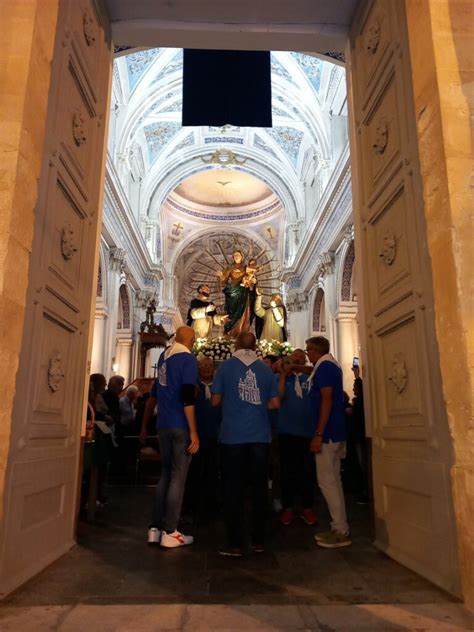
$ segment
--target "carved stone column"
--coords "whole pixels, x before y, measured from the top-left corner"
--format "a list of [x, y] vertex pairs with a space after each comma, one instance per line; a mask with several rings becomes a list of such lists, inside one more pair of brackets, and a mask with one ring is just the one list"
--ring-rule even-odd
[[117, 342], [116, 350], [115, 354], [116, 362], [118, 365], [117, 373], [124, 377], [126, 386], [131, 380], [131, 372], [132, 356], [133, 338], [120, 338]]
[[111, 248], [109, 262], [110, 266], [108, 276], [108, 294], [107, 298], [108, 314], [106, 324], [104, 358], [103, 367], [107, 378], [112, 372], [113, 357], [115, 357], [116, 345], [119, 296], [119, 291], [121, 276], [125, 267], [126, 255], [126, 251], [120, 248]]
[[104, 373], [105, 369], [104, 358], [106, 331], [107, 310], [103, 307], [96, 308], [94, 326], [93, 340], [91, 362], [91, 373]]
[[336, 315], [336, 285], [334, 257], [334, 252], [328, 251], [318, 256], [317, 263], [317, 275], [316, 273], [317, 284], [322, 286], [324, 290], [325, 319], [326, 335], [330, 342], [331, 347], [331, 351], [337, 358], [338, 350], [338, 342], [336, 332], [335, 313]]
[[310, 334], [308, 327], [308, 296], [306, 292], [299, 290], [294, 290], [289, 292], [286, 304], [287, 309], [288, 321], [287, 327], [289, 336], [289, 340], [294, 347], [300, 348], [304, 348], [305, 342]]
[[339, 312], [335, 319], [336, 327], [337, 351], [337, 358], [343, 370], [343, 378], [344, 388], [349, 395], [352, 395], [352, 389], [354, 377], [351, 369], [354, 356], [359, 356], [359, 337], [355, 309], [351, 312]]

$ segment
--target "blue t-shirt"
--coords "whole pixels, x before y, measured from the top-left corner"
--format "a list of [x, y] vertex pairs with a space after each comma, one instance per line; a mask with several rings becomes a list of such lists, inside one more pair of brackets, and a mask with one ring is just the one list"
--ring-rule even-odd
[[346, 441], [345, 404], [343, 394], [342, 369], [332, 362], [328, 361], [324, 361], [319, 366], [314, 375], [310, 392], [310, 397], [311, 413], [315, 420], [315, 429], [316, 431], [320, 412], [321, 396], [320, 389], [324, 387], [333, 387], [331, 413], [323, 434], [323, 443]]
[[199, 379], [199, 390], [196, 402], [196, 419], [199, 438], [218, 439], [221, 422], [222, 411], [220, 407], [213, 407], [211, 404], [210, 399], [206, 399], [205, 390], [205, 386]]
[[285, 380], [285, 394], [279, 410], [278, 431], [279, 434], [288, 434], [303, 437], [313, 437], [316, 429], [317, 418], [315, 418], [314, 413], [311, 409], [307, 381], [308, 375], [299, 375], [298, 377], [301, 387], [302, 397], [298, 397], [295, 389], [296, 375], [288, 375]]
[[167, 358], [162, 354], [158, 363], [158, 376], [152, 388], [151, 395], [157, 399], [158, 412], [157, 419], [157, 428], [183, 428], [188, 429], [188, 424], [184, 411], [182, 395], [182, 386], [186, 384], [198, 384], [198, 371], [196, 358], [191, 353], [179, 352]]
[[247, 367], [239, 358], [233, 357], [223, 362], [215, 376], [211, 392], [222, 395], [222, 422], [220, 436], [220, 442], [224, 444], [267, 443], [271, 443], [271, 430], [267, 407], [268, 400], [278, 396], [277, 383], [270, 368], [259, 359]]

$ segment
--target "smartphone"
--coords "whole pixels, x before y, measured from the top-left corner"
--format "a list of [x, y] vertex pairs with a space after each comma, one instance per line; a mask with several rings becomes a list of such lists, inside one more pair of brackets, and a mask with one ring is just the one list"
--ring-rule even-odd
[[352, 367], [354, 368], [359, 367], [359, 357], [355, 356], [354, 355], [353, 360]]

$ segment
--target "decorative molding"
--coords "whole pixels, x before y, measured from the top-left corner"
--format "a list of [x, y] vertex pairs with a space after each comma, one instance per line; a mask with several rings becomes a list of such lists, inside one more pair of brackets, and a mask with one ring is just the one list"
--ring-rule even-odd
[[71, 260], [78, 249], [75, 237], [75, 233], [73, 229], [69, 223], [66, 223], [62, 229], [61, 234], [61, 251], [63, 258], [67, 261]]
[[405, 390], [407, 384], [408, 378], [408, 369], [404, 358], [402, 354], [396, 354], [393, 356], [390, 373], [388, 377], [388, 380], [392, 385], [397, 393], [400, 394]]
[[244, 139], [242, 138], [230, 137], [223, 137], [225, 138], [218, 136], [220, 137], [208, 137], [204, 138], [204, 144], [228, 143], [239, 144], [243, 145], [244, 143]]
[[48, 373], [48, 385], [51, 391], [54, 393], [58, 391], [60, 387], [61, 383], [65, 376], [63, 368], [61, 355], [57, 352], [49, 358]]
[[323, 276], [329, 274], [334, 270], [334, 266], [335, 258], [334, 252], [330, 251], [321, 254], [317, 257], [317, 261], [316, 265], [317, 269], [317, 276]]
[[382, 245], [382, 249], [379, 255], [385, 265], [390, 266], [395, 262], [397, 254], [397, 243], [396, 236], [392, 233], [387, 233], [383, 239]]
[[135, 295], [135, 306], [138, 308], [145, 309], [152, 300], [156, 300], [156, 291], [149, 289], [144, 289], [136, 292]]
[[127, 253], [124, 249], [116, 247], [110, 248], [110, 259], [111, 269], [115, 271], [123, 271], [125, 266], [125, 262], [127, 257]]
[[232, 207], [226, 208], [226, 213], [218, 214], [199, 212], [179, 204], [169, 197], [165, 200], [168, 204], [177, 210], [196, 218], [215, 221], [227, 221], [246, 220], [263, 215], [275, 210], [277, 207], [282, 206], [280, 200], [278, 199], [271, 204], [255, 211], [251, 211], [247, 213], [231, 214], [233, 210]]
[[85, 121], [83, 115], [79, 112], [75, 112], [73, 116], [72, 123], [72, 133], [74, 141], [77, 147], [79, 147], [86, 143], [87, 139], [85, 133]]
[[297, 312], [306, 310], [308, 307], [308, 296], [306, 292], [289, 292], [286, 303], [287, 309], [291, 312]]
[[347, 245], [350, 245], [354, 240], [354, 225], [348, 225], [344, 230], [344, 240]]
[[86, 11], [83, 15], [83, 31], [84, 39], [88, 47], [93, 47], [95, 44], [95, 30], [93, 26], [94, 22], [93, 18]]
[[209, 158], [206, 158], [205, 155], [199, 157], [202, 162], [206, 164], [215, 164], [220, 166], [235, 165], [244, 165], [248, 159], [246, 158], [239, 159], [236, 154], [232, 150], [225, 149], [216, 149]]
[[389, 140], [389, 127], [387, 119], [383, 116], [378, 122], [375, 128], [375, 138], [372, 147], [374, 153], [379, 156], [383, 155], [387, 147]]

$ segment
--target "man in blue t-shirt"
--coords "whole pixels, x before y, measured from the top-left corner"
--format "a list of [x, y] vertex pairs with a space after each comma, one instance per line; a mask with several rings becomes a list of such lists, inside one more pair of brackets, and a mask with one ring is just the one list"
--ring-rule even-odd
[[296, 349], [288, 360], [284, 360], [280, 365], [279, 392], [281, 400], [278, 422], [278, 442], [280, 461], [280, 478], [282, 509], [279, 515], [280, 522], [284, 525], [289, 525], [295, 520], [295, 500], [300, 497], [302, 506], [301, 517], [308, 525], [316, 524], [317, 518], [313, 508], [315, 480], [315, 461], [314, 456], [310, 449], [310, 443], [315, 431], [315, 422], [310, 413], [310, 401], [308, 389], [308, 376], [301, 371], [294, 369], [292, 365], [305, 365], [306, 361], [305, 352], [301, 349]]
[[346, 515], [345, 503], [340, 474], [340, 463], [345, 454], [346, 427], [345, 422], [345, 406], [343, 394], [342, 369], [329, 352], [329, 342], [325, 337], [310, 337], [306, 342], [306, 349], [309, 360], [314, 366], [308, 379], [311, 415], [314, 422], [314, 435], [310, 445], [312, 451], [316, 453], [316, 464], [318, 483], [327, 503], [331, 517], [331, 530], [314, 536], [318, 545], [325, 548], [337, 548], [351, 545]]
[[199, 444], [195, 414], [196, 387], [198, 380], [197, 360], [191, 352], [195, 337], [195, 332], [191, 327], [183, 326], [177, 330], [174, 344], [165, 350], [158, 361], [158, 376], [152, 388], [143, 419], [141, 437], [143, 441], [146, 437], [147, 425], [156, 405], [158, 409], [157, 420], [157, 432], [159, 441], [162, 467], [153, 507], [152, 523], [149, 528], [148, 537], [148, 544], [158, 544], [169, 549], [193, 543], [193, 537], [181, 533], [177, 530], [180, 514], [187, 474], [192, 454], [198, 452]]
[[225, 361], [218, 370], [212, 386], [212, 405], [217, 406], [222, 405], [222, 420], [220, 436], [224, 485], [224, 506], [228, 543], [219, 552], [226, 556], [241, 557], [243, 544], [243, 509], [245, 484], [248, 478], [252, 488], [252, 516], [253, 520], [252, 539], [254, 552], [263, 552], [268, 483], [268, 470], [269, 450], [271, 439], [271, 428], [267, 410], [279, 408], [279, 402], [277, 384], [273, 372], [256, 355], [256, 340], [254, 335], [248, 332], [243, 332], [236, 338], [236, 350], [233, 357]]

